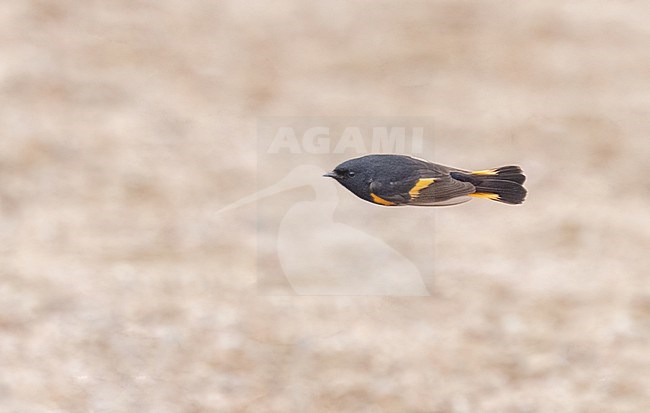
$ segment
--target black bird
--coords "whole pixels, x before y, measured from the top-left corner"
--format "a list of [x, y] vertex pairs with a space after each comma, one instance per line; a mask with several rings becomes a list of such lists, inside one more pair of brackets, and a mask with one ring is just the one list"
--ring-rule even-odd
[[509, 204], [522, 204], [527, 192], [522, 185], [526, 179], [520, 167], [516, 166], [506, 166], [489, 170], [469, 171], [441, 165], [404, 155], [382, 154], [373, 154], [345, 161], [324, 176], [333, 178], [360, 198], [373, 203], [386, 206], [412, 205], [421, 206], [431, 206], [454, 205], [468, 201], [473, 197], [485, 198]]

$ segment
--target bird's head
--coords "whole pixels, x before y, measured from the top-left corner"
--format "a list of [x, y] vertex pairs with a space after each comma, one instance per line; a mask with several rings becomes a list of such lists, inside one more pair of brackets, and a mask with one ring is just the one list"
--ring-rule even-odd
[[363, 199], [370, 200], [369, 185], [371, 180], [369, 174], [369, 169], [363, 165], [363, 159], [358, 158], [346, 161], [337, 166], [334, 170], [323, 175], [325, 177], [331, 177], [337, 181], [346, 188]]

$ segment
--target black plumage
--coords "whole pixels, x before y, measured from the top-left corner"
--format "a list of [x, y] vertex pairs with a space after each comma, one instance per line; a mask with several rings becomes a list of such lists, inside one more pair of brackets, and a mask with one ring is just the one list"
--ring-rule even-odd
[[527, 192], [522, 185], [525, 180], [522, 170], [517, 165], [479, 171], [469, 171], [437, 164], [424, 160], [403, 155], [375, 154], [353, 159], [343, 162], [325, 176], [332, 177], [360, 198], [373, 203], [387, 206], [406, 205], [431, 206], [452, 205], [468, 201], [473, 197], [482, 197], [510, 204], [522, 204]]

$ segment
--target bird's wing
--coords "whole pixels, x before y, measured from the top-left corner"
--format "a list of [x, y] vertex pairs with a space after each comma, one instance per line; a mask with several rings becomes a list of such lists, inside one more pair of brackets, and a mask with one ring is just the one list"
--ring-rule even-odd
[[408, 204], [415, 205], [429, 206], [438, 205], [451, 205], [468, 201], [467, 195], [471, 194], [475, 192], [475, 187], [471, 183], [459, 181], [452, 178], [448, 175], [435, 178], [430, 183], [428, 178], [420, 179], [409, 192], [410, 198]]
[[373, 198], [375, 202], [387, 205], [417, 205], [421, 206], [452, 205], [468, 201], [470, 197], [466, 196], [475, 192], [475, 187], [470, 183], [453, 179], [448, 173], [455, 169], [439, 165], [420, 161], [422, 165], [417, 164], [417, 169], [413, 170], [409, 176], [394, 182], [371, 181], [370, 186], [370, 194], [380, 198]]

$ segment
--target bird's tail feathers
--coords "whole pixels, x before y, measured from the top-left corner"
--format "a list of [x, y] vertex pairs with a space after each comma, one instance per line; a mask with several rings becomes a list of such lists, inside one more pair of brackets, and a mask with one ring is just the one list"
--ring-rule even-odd
[[475, 186], [476, 190], [471, 196], [489, 199], [509, 204], [521, 204], [524, 200], [527, 193], [526, 189], [522, 185], [526, 179], [520, 167], [516, 166], [506, 166], [498, 168], [478, 171], [473, 171], [469, 173], [453, 172], [451, 174], [452, 178], [465, 182], [469, 182]]

